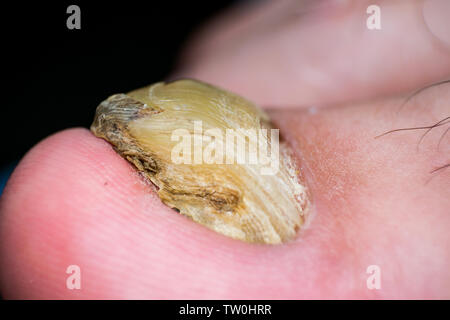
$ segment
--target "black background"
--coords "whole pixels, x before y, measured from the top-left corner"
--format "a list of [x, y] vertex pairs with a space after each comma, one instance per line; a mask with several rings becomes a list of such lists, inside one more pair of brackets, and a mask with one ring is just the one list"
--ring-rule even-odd
[[[119, 2], [105, 1], [62, 1], [46, 2], [42, 1], [5, 3], [0, 4], [1, 38], [3, 84], [1, 121], [2, 151], [0, 167], [19, 159], [34, 145], [45, 137], [62, 129], [77, 126], [88, 127], [92, 121], [96, 106], [109, 95], [120, 92], [125, 92], [161, 80], [171, 72], [179, 52], [189, 35], [224, 10], [232, 5], [233, 1], [136, 1], [124, 0]], [[68, 30], [65, 22], [70, 14], [65, 13], [70, 4], [77, 4], [81, 10], [81, 30]]]
[[[9, 311], [17, 317], [25, 317], [29, 315], [30, 310], [35, 314], [44, 314], [46, 319], [51, 318], [60, 319], [65, 317], [68, 313], [74, 318], [84, 318], [88, 315], [93, 318], [120, 318], [167, 319], [295, 319], [310, 316], [316, 316], [313, 318], [348, 319], [383, 319], [388, 317], [400, 319], [433, 316], [439, 319], [439, 315], [445, 315], [450, 303], [444, 300], [436, 301], [425, 300], [421, 301], [338, 301], [298, 301], [266, 300], [262, 301], [246, 300], [217, 300], [211, 301], [174, 300], [170, 301], [0, 301], [0, 307], [4, 312]], [[271, 315], [225, 315], [224, 312], [215, 313], [209, 318], [205, 316], [195, 316], [179, 315], [180, 307], [187, 305], [196, 306], [220, 307], [225, 304], [237, 304], [242, 305], [271, 304]]]

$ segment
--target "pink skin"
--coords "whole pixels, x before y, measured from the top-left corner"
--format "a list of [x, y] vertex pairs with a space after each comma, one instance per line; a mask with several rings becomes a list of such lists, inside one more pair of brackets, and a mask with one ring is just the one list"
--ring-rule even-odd
[[[0, 289], [5, 298], [43, 298], [86, 299], [156, 298], [185, 299], [208, 298], [243, 298], [450, 298], [450, 184], [450, 170], [446, 169], [431, 175], [430, 170], [449, 162], [450, 133], [442, 140], [439, 150], [436, 145], [447, 126], [433, 129], [417, 148], [422, 131], [398, 132], [374, 140], [377, 135], [392, 129], [434, 124], [448, 115], [449, 84], [428, 89], [401, 107], [406, 96], [381, 98], [364, 103], [349, 103], [321, 108], [315, 114], [304, 108], [270, 111], [275, 122], [296, 151], [312, 196], [313, 208], [308, 224], [294, 241], [278, 246], [254, 245], [224, 237], [189, 220], [163, 205], [150, 187], [129, 164], [114, 152], [109, 144], [84, 129], [70, 129], [51, 136], [36, 146], [24, 157], [11, 178], [0, 201]], [[66, 285], [68, 265], [79, 265], [82, 273], [82, 290], [67, 290]], [[378, 265], [381, 269], [381, 290], [369, 290], [366, 285], [368, 265]], [[309, 98], [302, 102], [295, 91], [291, 97], [292, 104], [305, 105], [320, 96], [311, 89]], [[441, 79], [440, 70], [412, 81], [411, 85]], [[256, 95], [255, 89], [244, 84], [239, 87], [243, 94]], [[382, 94], [383, 90], [375, 84], [374, 91], [360, 93], [366, 97]], [[350, 101], [352, 97], [343, 93], [341, 97], [331, 96], [337, 101]], [[330, 104], [330, 96], [323, 96], [323, 105]], [[216, 79], [205, 79], [217, 84], [221, 78], [220, 71]], [[270, 95], [286, 95], [275, 88]], [[179, 75], [195, 75], [186, 70]], [[224, 87], [232, 87], [233, 82], [224, 83]], [[343, 92], [350, 92], [351, 82]], [[273, 102], [268, 97], [265, 106]]]
[[296, 108], [307, 105], [323, 106], [332, 103], [356, 101], [413, 90], [449, 77], [450, 63], [450, 30], [448, 16], [450, 1], [438, 0], [433, 7], [430, 0], [376, 0], [381, 9], [381, 30], [368, 30], [366, 26], [367, 7], [375, 2], [369, 0], [346, 1], [332, 0], [279, 0], [250, 3], [242, 8], [236, 8], [215, 21], [192, 40], [184, 54], [178, 75], [191, 77], [211, 82], [240, 94], [261, 105]]

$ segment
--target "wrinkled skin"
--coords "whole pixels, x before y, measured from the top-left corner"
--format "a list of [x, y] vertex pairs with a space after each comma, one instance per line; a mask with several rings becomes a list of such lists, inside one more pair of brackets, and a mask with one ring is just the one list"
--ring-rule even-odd
[[[424, 130], [395, 132], [375, 139], [380, 134], [393, 129], [431, 125], [450, 115], [450, 84], [435, 86], [421, 92], [404, 104], [410, 92], [450, 76], [450, 47], [434, 36], [420, 18], [423, 1], [400, 1], [384, 13], [387, 36], [377, 39], [363, 27], [358, 42], [351, 45], [327, 42], [327, 28], [344, 33], [360, 14], [365, 19], [365, 7], [343, 7], [331, 12], [320, 7], [309, 14], [282, 19], [293, 12], [288, 1], [276, 5], [266, 4], [225, 15], [196, 38], [187, 50], [177, 76], [192, 76], [237, 92], [269, 108], [272, 118], [295, 149], [304, 171], [315, 204], [309, 224], [295, 241], [279, 246], [252, 245], [224, 237], [188, 220], [163, 205], [152, 190], [124, 159], [116, 154], [108, 143], [95, 137], [87, 129], [69, 129], [45, 139], [27, 154], [13, 173], [0, 202], [0, 289], [5, 298], [361, 298], [450, 298], [450, 169], [432, 170], [449, 162], [450, 134], [442, 137], [449, 125], [434, 128], [420, 141]], [[417, 39], [393, 45], [398, 15], [402, 16]], [[82, 273], [82, 290], [67, 290], [68, 265], [79, 265]], [[366, 283], [369, 265], [378, 265], [381, 271], [381, 290], [368, 290]], [[367, 53], [369, 49], [360, 44], [371, 41], [382, 50], [379, 56]], [[334, 48], [325, 57], [309, 57], [317, 48]], [[414, 58], [406, 59], [394, 54], [400, 50], [412, 51]], [[304, 76], [299, 68], [313, 64], [316, 71]], [[276, 31], [265, 35], [257, 24], [265, 23]], [[347, 71], [346, 58], [353, 55], [359, 59]], [[276, 42], [278, 50], [260, 52], [261, 48]], [[314, 34], [292, 33], [296, 26], [300, 30], [316, 30]], [[225, 52], [212, 44], [215, 40], [231, 50]], [[287, 53], [297, 51], [294, 61], [285, 59]], [[313, 78], [319, 74], [327, 75], [326, 82]], [[303, 48], [309, 41], [317, 46]], [[281, 46], [282, 39], [292, 39]], [[245, 57], [254, 57], [251, 64]]]

